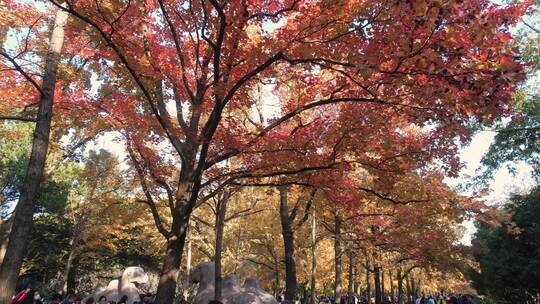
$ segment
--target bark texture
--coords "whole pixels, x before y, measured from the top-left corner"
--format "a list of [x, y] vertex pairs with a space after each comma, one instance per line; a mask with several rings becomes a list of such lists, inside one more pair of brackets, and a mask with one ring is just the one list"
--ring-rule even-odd
[[343, 250], [342, 249], [341, 230], [342, 220], [340, 216], [335, 211], [335, 233], [334, 238], [335, 260], [335, 284], [334, 288], [335, 292], [334, 296], [335, 296], [336, 303], [340, 303], [341, 299], [342, 279], [342, 254]]
[[311, 269], [311, 283], [310, 290], [311, 288], [310, 300], [310, 304], [315, 304], [316, 290], [316, 272], [317, 268], [316, 247], [316, 223], [315, 208], [312, 208], [312, 212], [311, 217], [312, 218], [311, 245], [312, 262]]
[[280, 195], [280, 215], [282, 230], [282, 234], [284, 242], [285, 256], [285, 297], [286, 303], [292, 303], [295, 299], [297, 287], [296, 267], [294, 256], [294, 235], [292, 229], [292, 220], [288, 208], [287, 186], [284, 186], [279, 187]]
[[225, 221], [226, 212], [228, 200], [228, 194], [224, 194], [226, 195], [218, 202], [217, 207], [216, 213], [215, 240], [215, 254], [214, 258], [215, 268], [215, 279], [214, 300], [221, 302], [222, 298], [222, 256], [223, 240], [223, 236]]
[[55, 86], [60, 55], [64, 39], [64, 28], [69, 14], [62, 10], [58, 10], [55, 17], [55, 22], [51, 37], [49, 50], [46, 60], [43, 81], [41, 87], [42, 94], [40, 97], [36, 125], [34, 130], [31, 154], [20, 196], [12, 220], [12, 228], [10, 232], [5, 255], [0, 268], [0, 303], [9, 303], [12, 295], [15, 291], [16, 284], [30, 236], [33, 223], [33, 216], [35, 209], [35, 203], [43, 177], [45, 164], [49, 143]]
[[155, 303], [172, 303], [175, 295], [181, 263], [181, 257], [183, 253], [189, 219], [183, 213], [173, 219], [171, 236], [167, 240], [167, 247], [163, 263], [156, 295]]

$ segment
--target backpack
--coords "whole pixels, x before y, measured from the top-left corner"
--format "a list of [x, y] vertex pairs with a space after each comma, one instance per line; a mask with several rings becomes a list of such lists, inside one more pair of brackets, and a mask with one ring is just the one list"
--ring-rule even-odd
[[28, 296], [30, 289], [25, 289], [13, 297], [12, 296], [11, 304], [13, 304], [22, 303]]

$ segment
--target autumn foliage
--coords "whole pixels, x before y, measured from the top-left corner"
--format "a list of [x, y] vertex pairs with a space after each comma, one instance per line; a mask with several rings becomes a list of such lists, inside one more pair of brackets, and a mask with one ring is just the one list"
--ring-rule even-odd
[[[44, 55], [41, 46], [46, 35], [46, 21], [53, 10], [62, 9], [69, 13], [62, 67], [55, 103], [55, 118], [63, 128], [84, 139], [105, 131], [115, 131], [126, 148], [126, 157], [136, 172], [140, 185], [137, 199], [148, 206], [158, 230], [168, 242], [158, 292], [159, 303], [170, 303], [176, 285], [188, 222], [194, 209], [229, 187], [292, 185], [317, 188], [346, 215], [367, 212], [392, 214], [357, 223], [359, 236], [371, 230], [359, 229], [367, 223], [381, 230], [380, 237], [423, 261], [424, 257], [417, 256], [418, 242], [430, 229], [430, 242], [444, 244], [436, 237], [449, 233], [447, 224], [427, 226], [417, 221], [419, 231], [402, 233], [402, 228], [430, 214], [453, 219], [457, 206], [469, 208], [470, 201], [453, 193], [441, 181], [444, 176], [455, 176], [461, 165], [457, 155], [459, 143], [469, 140], [468, 124], [473, 121], [489, 121], [511, 112], [515, 86], [524, 76], [517, 49], [512, 49], [510, 29], [527, 9], [528, 2], [501, 7], [487, 0], [457, 1], [423, 0], [405, 1], [357, 0], [185, 1], [181, 0], [131, 1], [112, 0], [102, 1], [68, 0], [64, 4], [51, 0], [43, 11], [30, 5], [4, 0], [0, 18], [1, 25], [30, 34], [14, 51], [30, 57]], [[25, 79], [6, 56], [0, 63], [2, 71], [0, 114], [9, 116], [34, 103], [36, 93], [31, 84], [40, 81], [34, 73]]]

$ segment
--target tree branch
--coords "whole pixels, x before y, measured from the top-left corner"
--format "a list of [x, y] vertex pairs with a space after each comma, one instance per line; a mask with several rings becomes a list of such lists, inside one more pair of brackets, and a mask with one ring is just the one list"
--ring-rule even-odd
[[286, 12], [292, 11], [296, 11], [295, 6], [301, 1], [299, 0], [294, 0], [289, 7], [287, 7], [280, 9], [273, 13], [257, 13], [250, 15], [249, 14], [248, 20], [254, 19], [257, 18], [276, 18], [280, 15]]
[[154, 115], [175, 149], [178, 153], [183, 163], [186, 164], [186, 157], [182, 147], [176, 144], [178, 142], [174, 137], [171, 131], [163, 120], [155, 104], [154, 104], [152, 96], [135, 70], [131, 65], [124, 54], [120, 49], [118, 45], [115, 44], [111, 36], [110, 36], [96, 23], [87, 17], [74, 10], [70, 4], [67, 8], [54, 0], [49, 0], [52, 4], [74, 16], [78, 19], [89, 25], [97, 31], [108, 46], [112, 49], [133, 79], [138, 88], [140, 89], [148, 103]]
[[383, 200], [391, 202], [398, 205], [406, 205], [410, 203], [430, 202], [428, 201], [430, 200], [409, 200], [403, 201], [394, 199], [384, 194], [382, 194], [374, 190], [362, 187], [359, 187], [358, 189], [365, 192], [369, 193]]
[[35, 118], [26, 117], [12, 116], [6, 116], [0, 115], [0, 120], [10, 120], [26, 122], [35, 122], [38, 120]]
[[138, 200], [138, 202], [144, 203], [148, 205], [151, 211], [156, 226], [159, 232], [166, 238], [170, 237], [170, 232], [165, 228], [161, 219], [155, 203], [144, 178], [144, 174], [142, 168], [135, 155], [129, 143], [128, 142], [127, 148], [130, 158], [133, 162], [137, 172], [139, 176], [139, 181], [144, 193], [148, 200]]
[[[306, 111], [319, 106], [347, 102], [354, 102], [377, 103], [389, 105], [393, 105], [377, 98], [354, 98], [350, 97], [338, 98], [331, 97], [326, 99], [322, 99], [305, 105], [300, 107], [295, 110], [288, 113], [276, 120], [271, 124], [266, 127], [262, 130], [249, 142], [247, 146], [251, 145], [259, 138], [265, 135], [273, 129], [277, 127], [286, 121]], [[237, 149], [233, 149], [217, 156], [205, 163], [205, 169], [209, 168], [218, 163], [240, 154], [242, 151]]]
[[44, 92], [34, 79], [31, 78], [28, 73], [25, 72], [22, 68], [16, 61], [14, 58], [13, 58], [8, 54], [7, 54], [3, 48], [0, 48], [0, 55], [7, 59], [20, 74], [33, 85], [40, 94], [41, 96], [45, 96]]

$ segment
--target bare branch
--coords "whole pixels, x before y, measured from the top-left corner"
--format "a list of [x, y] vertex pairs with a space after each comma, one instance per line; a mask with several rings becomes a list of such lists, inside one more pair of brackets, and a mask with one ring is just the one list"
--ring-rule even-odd
[[168, 238], [170, 234], [170, 232], [166, 230], [160, 218], [156, 207], [154, 203], [149, 201], [143, 200], [136, 200], [136, 202], [142, 203], [148, 205], [151, 210], [155, 223], [156, 226], [159, 232], [166, 238]]
[[225, 222], [228, 222], [232, 220], [237, 218], [251, 215], [259, 213], [266, 211], [268, 211], [271, 209], [266, 209], [252, 210], [251, 208], [247, 208], [249, 209], [242, 210], [234, 213], [225, 219]]
[[[301, 1], [299, 0], [294, 0], [289, 7], [286, 7], [278, 10], [272, 13], [257, 13], [253, 14], [248, 17], [249, 20], [257, 18], [276, 18], [280, 16], [281, 14], [292, 11], [296, 11], [296, 5]], [[247, 13], [247, 9], [246, 7], [246, 11]]]
[[135, 155], [135, 153], [128, 142], [127, 148], [130, 158], [133, 162], [136, 170], [139, 177], [139, 181], [147, 200], [138, 200], [138, 202], [144, 203], [149, 206], [156, 226], [158, 230], [165, 238], [169, 237], [171, 232], [167, 230], [164, 226], [154, 201], [145, 180], [143, 171], [141, 166]]
[[[220, 69], [221, 53], [222, 45], [224, 40], [226, 27], [226, 17], [222, 7], [217, 0], [209, 0], [212, 5], [216, 10], [218, 14], [220, 20], [219, 31], [218, 31], [214, 49], [214, 61], [213, 65], [214, 71], [214, 82], [217, 82], [220, 77]], [[217, 104], [217, 99], [216, 102]]]
[[0, 120], [10, 120], [26, 122], [35, 122], [38, 120], [35, 118], [28, 117], [10, 116], [6, 116], [0, 115]]
[[311, 191], [309, 200], [308, 201], [305, 208], [303, 218], [301, 219], [297, 225], [298, 227], [302, 226], [302, 224], [306, 222], [309, 217], [309, 212], [312, 206], [316, 193], [318, 189], [316, 188]]
[[[323, 99], [309, 103], [294, 110], [277, 119], [271, 124], [266, 127], [257, 134], [248, 144], [248, 146], [254, 144], [257, 139], [265, 135], [269, 132], [277, 127], [286, 121], [306, 111], [316, 107], [324, 105], [348, 102], [375, 103], [383, 104], [388, 105], [393, 105], [377, 98], [354, 98], [350, 97], [336, 98], [329, 98]], [[205, 168], [209, 168], [218, 163], [225, 160], [235, 156], [241, 153], [242, 151], [234, 149], [219, 155], [205, 163]]]
[[184, 164], [186, 161], [186, 157], [182, 146], [177, 144], [178, 140], [174, 136], [160, 115], [159, 111], [153, 101], [152, 95], [143, 82], [137, 73], [135, 69], [129, 62], [125, 54], [121, 51], [119, 46], [115, 44], [111, 36], [104, 31], [98, 24], [89, 18], [74, 10], [71, 5], [67, 8], [54, 0], [49, 0], [52, 4], [74, 16], [92, 27], [99, 33], [101, 37], [114, 52], [124, 66], [132, 77], [136, 84], [139, 88], [150, 106], [152, 112], [165, 132], [167, 136], [182, 160]]
[[29, 74], [23, 70], [21, 66], [17, 63], [15, 59], [10, 56], [3, 48], [0, 48], [0, 55], [1, 55], [8, 60], [19, 73], [33, 85], [40, 94], [41, 96], [45, 96], [45, 94], [40, 85], [38, 85], [36, 81], [32, 78], [31, 78]]
[[429, 200], [419, 200], [415, 199], [403, 201], [394, 199], [385, 194], [382, 194], [374, 190], [362, 187], [359, 187], [358, 189], [365, 192], [369, 193], [383, 200], [399, 205], [406, 205], [412, 203], [429, 202]]
[[195, 97], [186, 77], [186, 68], [184, 56], [181, 47], [181, 45], [176, 28], [173, 23], [168, 13], [162, 0], [158, 0], [159, 5], [163, 15], [169, 27], [175, 46], [178, 58], [179, 58], [182, 71], [181, 75], [184, 86], [190, 98], [194, 103]]
[[195, 215], [192, 215], [193, 218], [198, 222], [208, 227], [213, 228], [214, 226], [214, 225], [210, 223]]
[[530, 24], [523, 20], [521, 20], [526, 26], [532, 30], [537, 33], [540, 33], [540, 30], [539, 30]]

